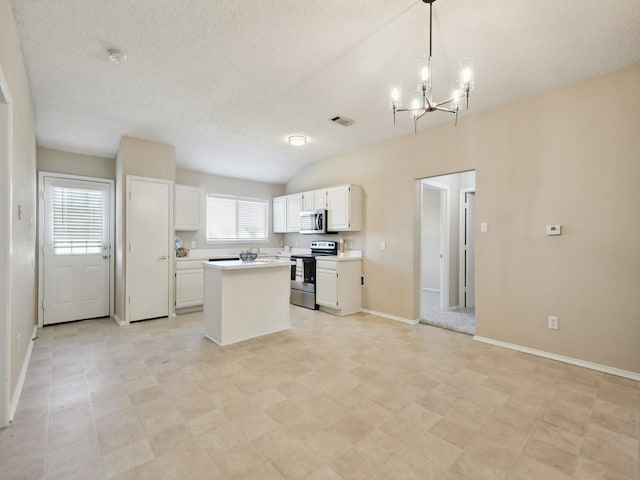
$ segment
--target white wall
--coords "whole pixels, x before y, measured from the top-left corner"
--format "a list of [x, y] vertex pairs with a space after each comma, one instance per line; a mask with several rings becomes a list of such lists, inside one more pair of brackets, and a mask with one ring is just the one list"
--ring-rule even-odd
[[115, 159], [74, 153], [41, 147], [37, 147], [37, 172], [41, 171], [110, 179], [115, 179]]
[[[355, 247], [366, 252], [363, 268], [368, 280], [363, 292], [363, 308], [411, 319], [419, 317], [419, 227], [417, 179], [475, 169], [477, 190], [476, 253], [476, 318], [478, 335], [640, 373], [638, 346], [640, 319], [636, 298], [640, 288], [640, 216], [636, 212], [640, 159], [640, 64], [636, 66], [525, 99], [484, 112], [463, 115], [456, 128], [450, 123], [308, 165], [287, 184], [287, 194], [333, 185], [352, 183], [362, 185], [365, 193], [365, 230], [351, 236]], [[563, 224], [562, 237], [546, 237], [545, 224]], [[560, 330], [552, 331], [546, 327], [548, 315], [559, 315]], [[488, 222], [489, 233], [479, 234], [479, 222]], [[388, 242], [386, 252], [378, 248], [382, 238]], [[287, 243], [299, 238], [287, 235]]]
[[423, 185], [422, 224], [422, 243], [421, 247], [422, 255], [421, 259], [422, 263], [422, 288], [440, 291], [440, 283], [441, 261], [440, 257], [441, 249], [440, 220], [441, 222], [441, 191]]
[[[12, 104], [10, 109], [11, 135], [11, 152], [8, 159], [10, 176], [2, 185], [4, 190], [9, 185], [9, 209], [0, 213], [10, 224], [10, 275], [8, 279], [11, 291], [8, 308], [9, 314], [9, 395], [14, 395], [36, 320], [36, 278], [35, 273], [36, 209], [36, 166], [34, 113], [30, 89], [19, 40], [11, 6], [9, 0], [0, 0], [0, 62], [12, 96]], [[2, 331], [2, 341], [7, 340]], [[8, 275], [5, 270], [0, 275]], [[22, 215], [17, 215], [20, 208]]]

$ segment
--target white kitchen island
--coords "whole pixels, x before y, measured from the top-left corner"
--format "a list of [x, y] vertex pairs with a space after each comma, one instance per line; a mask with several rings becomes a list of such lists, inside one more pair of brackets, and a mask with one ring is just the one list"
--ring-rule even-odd
[[239, 260], [204, 262], [204, 312], [205, 336], [217, 344], [223, 346], [290, 328], [289, 307], [291, 262], [286, 260], [268, 260], [245, 263]]

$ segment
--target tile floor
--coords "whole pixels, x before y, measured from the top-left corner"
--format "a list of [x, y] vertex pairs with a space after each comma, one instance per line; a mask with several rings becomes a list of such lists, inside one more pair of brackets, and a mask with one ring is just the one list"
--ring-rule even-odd
[[46, 327], [36, 341], [22, 399], [14, 423], [0, 432], [0, 478], [5, 479], [280, 479], [338, 480], [359, 479], [476, 479], [634, 479], [638, 478], [640, 403], [640, 383], [476, 342], [469, 336], [425, 325], [412, 326], [363, 314], [344, 318], [292, 307], [292, 330], [221, 349], [203, 338], [201, 313], [119, 327], [108, 319]]

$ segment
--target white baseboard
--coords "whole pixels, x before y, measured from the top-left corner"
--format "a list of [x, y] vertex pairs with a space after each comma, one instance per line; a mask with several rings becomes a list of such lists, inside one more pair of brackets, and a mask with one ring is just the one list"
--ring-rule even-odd
[[32, 353], [34, 341], [37, 335], [38, 326], [34, 325], [32, 333], [22, 366], [16, 387], [9, 406], [9, 422], [12, 422], [16, 412], [21, 394], [23, 389]]
[[398, 321], [412, 325], [416, 325], [420, 322], [419, 318], [414, 320], [389, 314], [384, 313], [366, 309], [361, 309], [361, 312], [393, 320]]
[[578, 366], [610, 374], [626, 378], [640, 382], [640, 373], [620, 369], [575, 358], [535, 349], [528, 347], [489, 338], [476, 335], [472, 338], [477, 341], [518, 351], [525, 353]]
[[116, 314], [114, 314], [113, 317], [120, 327], [125, 325], [125, 322], [121, 320], [119, 316]]

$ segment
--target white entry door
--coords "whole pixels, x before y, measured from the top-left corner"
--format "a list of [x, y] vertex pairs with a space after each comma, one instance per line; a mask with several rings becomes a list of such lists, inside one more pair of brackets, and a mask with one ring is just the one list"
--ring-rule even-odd
[[112, 184], [103, 182], [44, 176], [44, 207], [44, 236], [42, 248], [43, 287], [42, 298], [43, 325], [63, 322], [109, 316], [110, 282], [110, 214]]
[[128, 189], [127, 200], [127, 276], [126, 287], [128, 299], [127, 312], [128, 321], [133, 321], [169, 316], [170, 276], [170, 256], [171, 240], [170, 235], [171, 195], [172, 183], [167, 181], [128, 177], [127, 182]]

